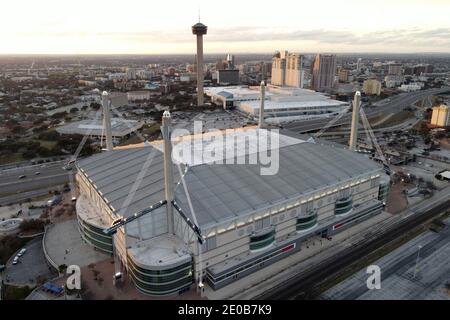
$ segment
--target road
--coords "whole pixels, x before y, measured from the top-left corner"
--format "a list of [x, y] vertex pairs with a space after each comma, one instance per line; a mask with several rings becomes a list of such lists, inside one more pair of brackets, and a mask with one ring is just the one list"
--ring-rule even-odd
[[[396, 113], [411, 105], [417, 101], [429, 96], [445, 92], [450, 90], [450, 88], [446, 87], [444, 88], [438, 88], [408, 93], [403, 93], [390, 98], [385, 102], [379, 102], [378, 106], [366, 109], [365, 111], [368, 118], [372, 118], [389, 113]], [[300, 133], [304, 133], [319, 130], [325, 126], [331, 119], [322, 119], [298, 121], [284, 125], [284, 128]], [[334, 127], [351, 123], [351, 113], [348, 113], [335, 123], [332, 126]]]
[[49, 163], [54, 163], [58, 162], [63, 163], [61, 164], [66, 163], [70, 160], [70, 156], [58, 156], [59, 160], [55, 161], [51, 160], [56, 157], [46, 158], [36, 158], [32, 160], [27, 160], [10, 163], [0, 165], [0, 172], [6, 171], [23, 167], [39, 166], [41, 164], [37, 164], [36, 165], [37, 161], [42, 161], [42, 164]]
[[[38, 165], [17, 168], [0, 171], [0, 204], [6, 204], [25, 199], [31, 197], [48, 193], [52, 186], [61, 185], [69, 182], [69, 172], [61, 168], [65, 164], [61, 162], [55, 162]], [[19, 176], [26, 176], [20, 180]]]
[[322, 281], [335, 275], [339, 272], [370, 253], [411, 230], [415, 227], [427, 221], [438, 214], [447, 210], [450, 206], [450, 188], [446, 188], [435, 196], [414, 206], [407, 210], [410, 214], [402, 219], [400, 222], [391, 224], [388, 228], [383, 228], [375, 233], [367, 235], [366, 240], [355, 244], [308, 270], [289, 279], [256, 298], [260, 300], [274, 299], [278, 300], [289, 299], [298, 299], [313, 298], [319, 294], [317, 287]]
[[[382, 272], [382, 291], [368, 289], [365, 281], [361, 281], [361, 279], [367, 278], [365, 267], [361, 270], [335, 286], [326, 291], [321, 297], [322, 299], [343, 300], [372, 299], [389, 299], [393, 297], [401, 300], [406, 299], [414, 299], [427, 300], [434, 297], [439, 289], [450, 277], [449, 269], [450, 267], [450, 256], [446, 255], [448, 245], [450, 244], [450, 228], [448, 225], [437, 233], [430, 231], [424, 233], [401, 246], [382, 258], [373, 263], [381, 268]], [[420, 246], [420, 263], [423, 267], [415, 268], [417, 261], [419, 244]], [[412, 270], [418, 270], [416, 279]]]
[[[402, 123], [388, 127], [373, 129], [371, 130], [375, 133], [379, 133], [390, 132], [408, 129], [411, 128], [419, 122], [421, 120], [414, 118], [410, 119], [407, 119]], [[332, 136], [346, 136], [350, 135], [350, 128], [342, 128], [342, 130], [331, 132], [325, 132], [321, 134], [321, 137]], [[359, 133], [364, 134], [366, 134], [363, 127], [359, 125]]]

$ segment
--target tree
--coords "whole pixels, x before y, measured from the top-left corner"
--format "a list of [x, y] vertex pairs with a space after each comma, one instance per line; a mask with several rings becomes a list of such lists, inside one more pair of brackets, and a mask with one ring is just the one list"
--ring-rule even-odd
[[33, 128], [33, 132], [36, 133], [40, 133], [45, 131], [49, 128], [47, 127], [49, 126], [43, 125], [35, 128]]
[[51, 118], [56, 119], [60, 119], [65, 117], [66, 115], [67, 117], [67, 112], [63, 111], [64, 112], [59, 112], [52, 115]]
[[30, 219], [28, 220], [23, 220], [20, 225], [19, 227], [22, 232], [42, 232], [46, 223], [46, 221], [39, 219]]
[[15, 134], [19, 134], [24, 132], [24, 128], [23, 127], [19, 125], [16, 125], [11, 128], [11, 132]]
[[58, 139], [62, 136], [57, 132], [58, 131], [53, 130], [49, 131], [43, 132], [39, 134], [39, 139], [43, 140], [47, 140], [51, 141], [60, 140]]
[[23, 152], [22, 156], [26, 159], [30, 159], [35, 158], [37, 154], [36, 153], [34, 150], [27, 150]]
[[101, 106], [99, 103], [95, 102], [91, 102], [90, 107], [95, 110], [99, 110]]
[[79, 111], [79, 109], [75, 107], [70, 109], [70, 113], [75, 113]]

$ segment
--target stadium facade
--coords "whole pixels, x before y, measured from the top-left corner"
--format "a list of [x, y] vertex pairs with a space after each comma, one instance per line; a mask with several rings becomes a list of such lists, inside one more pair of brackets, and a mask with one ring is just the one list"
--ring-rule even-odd
[[[271, 132], [277, 143], [268, 143], [265, 149], [251, 147], [243, 154], [238, 152], [248, 136], [254, 137], [264, 135], [268, 130], [253, 127], [225, 131], [222, 136], [232, 139], [234, 145], [225, 147], [234, 152], [230, 159], [237, 160], [218, 163], [207, 157], [193, 160], [185, 155], [169, 157], [163, 155], [172, 153], [172, 146], [191, 143], [209, 150], [218, 143], [202, 135], [170, 139], [170, 115], [167, 111], [163, 118], [163, 140], [97, 154], [77, 162], [76, 178], [79, 194], [76, 205], [80, 232], [84, 240], [98, 249], [117, 256], [124, 273], [132, 279], [137, 289], [145, 294], [161, 296], [181, 293], [195, 286], [199, 288], [207, 284], [213, 291], [219, 289], [296, 252], [301, 252], [301, 244], [311, 238], [330, 237], [382, 211], [387, 185], [382, 181], [383, 173], [382, 168], [362, 155], [337, 145], [317, 143], [300, 139], [288, 133]], [[261, 158], [268, 153], [277, 155], [278, 171], [271, 175], [262, 175], [261, 170], [266, 164], [244, 162], [251, 156]]]

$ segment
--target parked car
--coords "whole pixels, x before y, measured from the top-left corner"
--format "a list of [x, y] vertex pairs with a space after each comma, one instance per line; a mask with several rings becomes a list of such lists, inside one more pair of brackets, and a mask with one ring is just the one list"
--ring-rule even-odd
[[12, 264], [15, 265], [19, 262], [19, 256], [15, 256], [13, 260]]
[[18, 257], [20, 257], [24, 255], [27, 250], [28, 249], [24, 248], [20, 250], [18, 254]]
[[56, 205], [60, 203], [61, 203], [62, 199], [62, 197], [60, 195], [56, 195], [52, 198], [54, 199], [48, 200], [48, 206], [51, 206]]

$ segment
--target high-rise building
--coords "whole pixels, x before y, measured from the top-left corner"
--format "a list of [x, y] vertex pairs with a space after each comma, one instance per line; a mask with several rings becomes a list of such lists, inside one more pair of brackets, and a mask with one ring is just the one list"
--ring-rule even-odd
[[433, 107], [433, 109], [431, 121], [431, 125], [442, 127], [450, 126], [450, 116], [449, 107], [445, 105], [440, 105], [442, 106]]
[[196, 57], [197, 73], [197, 105], [202, 106], [204, 102], [204, 96], [203, 83], [204, 79], [203, 60], [203, 35], [207, 35], [207, 26], [199, 22], [192, 26], [192, 34], [196, 35], [197, 43], [197, 53]]
[[349, 70], [343, 69], [341, 69], [338, 74], [339, 78], [339, 81], [342, 82], [348, 82], [349, 78]]
[[393, 64], [389, 64], [388, 70], [388, 74], [391, 75], [396, 75], [401, 76], [402, 74], [402, 65], [397, 63], [391, 63]]
[[381, 82], [375, 79], [367, 79], [369, 80], [365, 80], [363, 84], [363, 92], [367, 95], [380, 95], [381, 91]]
[[215, 69], [218, 70], [232, 70], [236, 69], [234, 60], [234, 56], [230, 54], [227, 54], [227, 56], [225, 60], [218, 60], [215, 65]]
[[272, 68], [272, 63], [270, 62], [261, 62], [261, 72], [263, 75], [264, 76], [270, 76]]
[[322, 91], [333, 88], [336, 70], [336, 55], [317, 54], [315, 60], [313, 64], [313, 82], [312, 80], [313, 89], [317, 91]]
[[226, 69], [227, 65], [225, 61], [223, 60], [218, 60], [215, 65], [215, 69], [218, 70], [222, 70]]
[[127, 68], [126, 75], [126, 76], [129, 80], [133, 80], [136, 79], [136, 69], [134, 68]]
[[296, 53], [288, 53], [288, 50], [283, 52], [276, 52], [272, 59], [272, 65], [271, 84], [279, 86], [287, 86], [292, 87], [303, 88], [304, 73], [303, 66], [303, 55]]
[[360, 58], [358, 58], [356, 65], [356, 70], [359, 72], [361, 70], [362, 64], [362, 59]]
[[167, 74], [171, 76], [175, 75], [176, 71], [177, 70], [173, 67], [169, 67], [167, 70]]
[[234, 55], [230, 54], [228, 54], [226, 60], [227, 68], [230, 69], [235, 69], [235, 62]]
[[223, 70], [218, 70], [216, 71], [217, 77], [217, 83], [220, 85], [234, 85], [239, 84], [239, 70], [237, 69], [221, 69]]
[[414, 72], [412, 72], [416, 75], [421, 75], [423, 73], [432, 73], [433, 71], [433, 65], [427, 64], [420, 64], [415, 66], [414, 67]]

